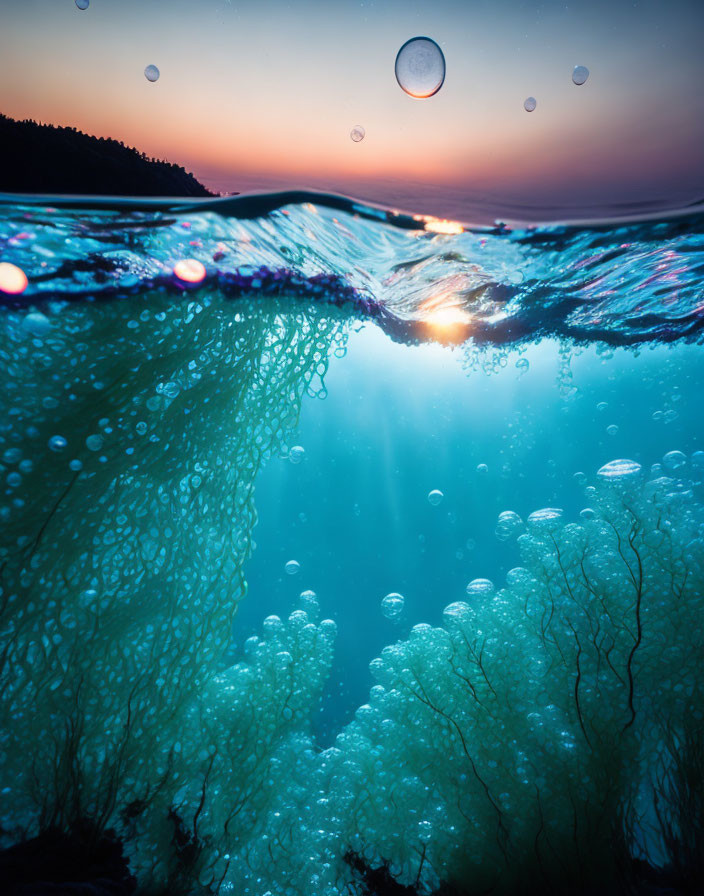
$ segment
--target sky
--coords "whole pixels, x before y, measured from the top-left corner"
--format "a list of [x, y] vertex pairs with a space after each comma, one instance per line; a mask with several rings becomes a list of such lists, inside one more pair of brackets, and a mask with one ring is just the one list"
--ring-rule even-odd
[[[704, 0], [575, 0], [571, 2], [512, 0], [291, 0], [92, 0], [87, 11], [78, 11], [73, 0], [0, 0], [0, 113], [76, 127], [92, 135], [114, 137], [147, 153], [183, 165], [214, 191], [236, 192], [306, 186], [346, 193], [399, 208], [470, 219], [473, 209], [485, 205], [533, 208], [545, 218], [556, 209], [577, 212], [652, 202], [676, 206], [704, 197]], [[443, 49], [448, 73], [442, 89], [430, 99], [412, 99], [401, 90], [394, 76], [395, 55], [406, 40], [417, 35], [431, 36]], [[572, 69], [579, 64], [588, 66], [591, 76], [582, 88], [571, 83]], [[158, 65], [162, 77], [153, 85], [143, 77], [146, 64]], [[353, 143], [349, 132], [358, 124], [366, 130], [364, 141]], [[537, 98], [537, 110], [527, 114], [522, 105], [528, 95]]]

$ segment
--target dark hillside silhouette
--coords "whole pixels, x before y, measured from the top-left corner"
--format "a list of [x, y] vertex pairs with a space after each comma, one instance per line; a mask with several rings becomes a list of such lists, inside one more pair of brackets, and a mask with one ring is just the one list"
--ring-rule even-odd
[[0, 192], [91, 195], [205, 197], [213, 195], [182, 167], [166, 162], [152, 159], [116, 140], [89, 136], [74, 128], [45, 125], [31, 120], [17, 121], [0, 114]]

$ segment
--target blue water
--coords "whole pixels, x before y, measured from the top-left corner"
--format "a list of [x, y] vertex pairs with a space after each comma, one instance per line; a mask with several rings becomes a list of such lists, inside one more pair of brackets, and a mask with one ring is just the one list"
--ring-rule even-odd
[[[704, 735], [700, 680], [704, 586], [704, 432], [702, 427], [704, 218], [697, 208], [662, 216], [578, 224], [472, 226], [372, 208], [335, 196], [288, 194], [189, 204], [8, 200], [0, 208], [0, 261], [24, 270], [29, 285], [20, 293], [0, 292], [1, 413], [0, 814], [4, 848], [47, 830], [117, 837], [139, 892], [290, 894], [531, 892], [615, 892], [666, 886], [679, 894], [695, 879], [704, 801], [683, 803], [682, 780], [700, 781]], [[401, 594], [404, 610], [392, 620], [382, 613], [383, 597]], [[509, 538], [496, 523], [507, 510], [520, 516]]]

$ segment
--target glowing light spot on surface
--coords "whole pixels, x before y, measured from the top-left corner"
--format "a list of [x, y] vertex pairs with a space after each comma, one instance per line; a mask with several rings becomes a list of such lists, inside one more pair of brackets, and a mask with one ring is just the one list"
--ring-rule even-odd
[[443, 499], [444, 495], [442, 491], [436, 489], [431, 491], [430, 491], [427, 497], [428, 500], [431, 505], [436, 506], [440, 504]]
[[584, 65], [579, 65], [574, 68], [572, 75], [572, 80], [575, 85], [580, 86], [584, 84], [587, 80], [589, 76], [589, 71]]
[[300, 563], [295, 560], [289, 560], [285, 565], [285, 571], [287, 575], [295, 575], [299, 572], [300, 568]]
[[464, 233], [464, 227], [457, 222], [448, 220], [432, 219], [426, 221], [424, 225], [424, 230], [435, 233], [451, 235]]
[[388, 619], [397, 619], [403, 611], [404, 607], [404, 599], [402, 595], [398, 593], [390, 593], [383, 598], [381, 602], [381, 611], [383, 616]]
[[526, 112], [533, 112], [537, 105], [537, 100], [533, 97], [528, 97], [524, 102], [524, 108]]
[[76, 7], [80, 10], [87, 10], [90, 4], [90, 0], [75, 0]]
[[28, 285], [28, 281], [27, 277], [22, 269], [8, 262], [0, 263], [0, 292], [12, 295], [22, 294]]
[[160, 71], [157, 66], [153, 65], [148, 65], [143, 72], [145, 76], [148, 81], [153, 83], [159, 80], [160, 76]]
[[205, 266], [197, 260], [193, 259], [182, 259], [174, 266], [174, 273], [178, 279], [184, 282], [193, 283], [199, 283], [205, 278], [206, 274]]
[[353, 142], [358, 143], [362, 141], [366, 137], [366, 132], [364, 127], [360, 125], [356, 125], [351, 129], [350, 133], [350, 137]]
[[395, 75], [400, 87], [410, 96], [416, 98], [429, 98], [438, 92], [444, 83], [446, 68], [444, 55], [436, 42], [426, 37], [415, 37], [406, 42], [398, 52], [395, 64]]

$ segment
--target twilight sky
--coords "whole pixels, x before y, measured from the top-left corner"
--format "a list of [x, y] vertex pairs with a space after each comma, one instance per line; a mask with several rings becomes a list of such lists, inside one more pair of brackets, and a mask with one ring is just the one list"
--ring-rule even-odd
[[[336, 190], [412, 210], [470, 218], [473, 206], [489, 203], [575, 211], [648, 199], [677, 204], [704, 196], [704, 0], [404, 0], [91, 0], [88, 11], [78, 11], [73, 0], [0, 0], [0, 112], [19, 118], [29, 117], [119, 139], [150, 154], [183, 164], [211, 188], [228, 192], [302, 185]], [[395, 54], [408, 37], [428, 35], [441, 45], [448, 65], [445, 84], [435, 97], [416, 101], [402, 92], [394, 77]], [[570, 73], [576, 64], [585, 64], [592, 74], [584, 87], [573, 86]], [[142, 70], [152, 62], [162, 70], [158, 84], [147, 83]], [[366, 128], [366, 139], [355, 144], [348, 135], [354, 124]], [[531, 94], [539, 101], [535, 113], [525, 113], [522, 101]]]

